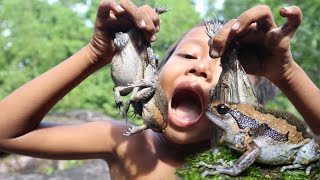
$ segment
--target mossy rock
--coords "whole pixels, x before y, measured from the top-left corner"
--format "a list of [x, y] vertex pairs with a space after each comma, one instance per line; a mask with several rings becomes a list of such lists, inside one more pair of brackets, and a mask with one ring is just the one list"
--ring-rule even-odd
[[314, 179], [320, 179], [320, 167], [313, 168], [309, 176], [306, 176], [305, 169], [286, 170], [285, 172], [281, 172], [280, 170], [282, 166], [276, 166], [266, 165], [255, 163], [237, 177], [234, 177], [223, 174], [219, 174], [212, 176], [202, 177], [201, 173], [206, 170], [206, 167], [197, 167], [197, 163], [201, 161], [211, 164], [219, 164], [219, 159], [222, 159], [226, 162], [235, 162], [240, 156], [239, 154], [233, 151], [228, 148], [219, 146], [215, 146], [211, 150], [201, 153], [193, 155], [186, 159], [185, 163], [181, 168], [177, 170], [177, 174], [180, 179], [191, 180], [211, 179], [215, 180], [222, 179], [233, 179], [244, 180], [267, 179], [283, 179], [287, 180]]

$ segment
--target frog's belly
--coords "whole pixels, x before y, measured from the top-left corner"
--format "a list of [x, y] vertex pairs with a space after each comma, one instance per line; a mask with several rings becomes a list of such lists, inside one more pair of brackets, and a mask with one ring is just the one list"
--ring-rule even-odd
[[135, 53], [131, 52], [126, 49], [124, 49], [122, 53], [116, 55], [113, 59], [111, 70], [112, 79], [113, 79], [115, 85], [118, 86], [125, 86], [138, 80], [138, 79], [142, 79], [143, 75], [142, 63], [139, 56]]
[[295, 144], [287, 142], [280, 142], [273, 139], [269, 137], [261, 136], [263, 137], [258, 137], [254, 139], [254, 142], [260, 147], [261, 151], [261, 152], [256, 161], [263, 164], [279, 165], [282, 164], [291, 164], [294, 160], [298, 151], [306, 142], [301, 142], [297, 144]]

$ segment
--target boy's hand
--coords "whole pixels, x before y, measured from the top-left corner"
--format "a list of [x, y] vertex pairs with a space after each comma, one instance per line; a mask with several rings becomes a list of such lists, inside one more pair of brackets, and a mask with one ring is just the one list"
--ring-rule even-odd
[[153, 41], [157, 38], [155, 34], [159, 31], [160, 27], [160, 21], [155, 11], [149, 6], [145, 5], [141, 7], [137, 7], [129, 0], [121, 0], [119, 3], [114, 0], [102, 0], [99, 5], [97, 12], [93, 35], [91, 41], [88, 46], [90, 50], [90, 55], [93, 63], [98, 63], [104, 65], [110, 63], [112, 58], [116, 52], [113, 42], [114, 36], [116, 32], [125, 32], [134, 27], [142, 30], [145, 36], [147, 41]]
[[290, 41], [301, 22], [302, 18], [302, 14], [300, 8], [296, 6], [285, 7], [280, 9], [280, 15], [287, 18], [287, 20], [281, 27], [277, 27], [274, 21], [270, 8], [265, 5], [259, 5], [248, 10], [241, 14], [237, 19], [231, 20], [224, 25], [220, 29], [209, 42], [211, 48], [210, 53], [210, 57], [220, 57], [225, 50], [227, 44], [232, 41], [236, 41], [240, 47], [240, 60], [247, 73], [264, 76], [273, 82], [276, 83], [284, 79], [286, 80], [290, 80], [290, 75], [296, 68], [296, 64], [293, 59], [290, 48]]

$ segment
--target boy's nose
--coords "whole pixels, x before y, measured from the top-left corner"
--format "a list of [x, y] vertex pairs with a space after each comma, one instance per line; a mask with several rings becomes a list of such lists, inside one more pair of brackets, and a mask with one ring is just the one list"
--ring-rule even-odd
[[196, 65], [188, 71], [190, 72], [188, 73], [193, 74], [197, 76], [202, 77], [206, 79], [207, 79], [208, 75], [206, 74], [208, 73], [205, 66], [201, 64], [201, 65], [200, 64]]
[[207, 58], [197, 61], [196, 60], [190, 69], [189, 69], [188, 73], [196, 76], [201, 77], [209, 81], [212, 79], [212, 74], [216, 69], [217, 68], [222, 68], [218, 65], [220, 64], [218, 59]]

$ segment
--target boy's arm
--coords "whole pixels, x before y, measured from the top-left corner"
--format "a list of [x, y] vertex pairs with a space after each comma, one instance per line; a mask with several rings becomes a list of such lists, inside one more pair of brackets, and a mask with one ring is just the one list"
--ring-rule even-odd
[[[111, 123], [105, 124], [90, 123], [82, 125], [66, 126], [59, 126], [47, 127], [39, 125], [40, 121], [52, 107], [59, 100], [74, 87], [94, 71], [98, 67], [90, 62], [90, 57], [88, 53], [87, 46], [71, 57], [60, 64], [21, 87], [2, 100], [0, 104], [0, 135], [1, 139], [0, 144], [0, 148], [6, 151], [22, 154], [40, 157], [55, 158], [73, 158], [72, 155], [81, 155], [78, 157], [85, 157], [89, 155], [96, 155], [92, 152], [111, 152], [109, 148], [112, 144], [109, 132]], [[102, 139], [110, 145], [102, 148]]]
[[227, 45], [230, 41], [236, 41], [239, 46], [240, 52], [239, 56], [241, 63], [249, 74], [259, 75], [267, 78], [279, 87], [290, 100], [303, 117], [315, 134], [320, 134], [320, 108], [316, 108], [320, 102], [320, 91], [301, 68], [297, 64], [293, 59], [290, 47], [290, 41], [302, 20], [302, 14], [300, 8], [296, 6], [285, 7], [280, 9], [280, 15], [288, 20], [280, 27], [277, 27], [273, 17], [272, 12], [268, 6], [264, 5], [258, 5], [244, 12], [236, 19], [231, 20], [224, 25], [213, 37], [210, 41], [210, 56], [215, 57], [220, 57], [225, 50]]
[[87, 46], [68, 59], [19, 88], [5, 98], [0, 103], [0, 137], [6, 139], [18, 137], [36, 128], [42, 119], [52, 107], [54, 105], [66, 94], [88, 76], [96, 69], [95, 65], [90, 63], [90, 57], [88, 53]]
[[295, 67], [292, 72], [287, 79], [284, 79], [277, 83], [277, 85], [282, 91], [290, 100], [297, 109], [309, 126], [315, 135], [320, 136], [320, 110], [319, 106], [320, 102], [320, 89], [314, 84], [301, 67], [296, 64], [295, 63]]
[[0, 148], [5, 150], [22, 154], [37, 155], [45, 157], [58, 158], [64, 153], [75, 156], [80, 154], [88, 156], [111, 151], [110, 146], [114, 139], [111, 135], [110, 128], [114, 127], [112, 132], [121, 131], [123, 127], [116, 123], [91, 123], [75, 126], [67, 126], [43, 127], [39, 126], [41, 120], [56, 103], [71, 90], [87, 77], [98, 69], [109, 63], [115, 53], [115, 49], [112, 41], [115, 32], [125, 31], [135, 26], [143, 31], [149, 39], [158, 31], [159, 23], [158, 17], [151, 7], [145, 6], [138, 8], [131, 2], [127, 0], [122, 0], [119, 5], [116, 2], [103, 0], [99, 5], [95, 25], [94, 32], [90, 43], [72, 56], [55, 67], [29, 82], [16, 90], [0, 102]]

